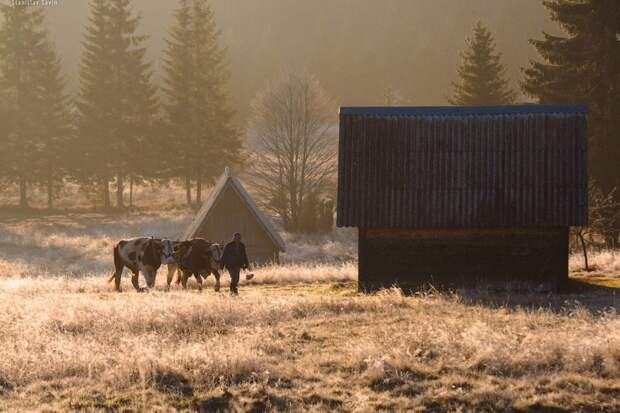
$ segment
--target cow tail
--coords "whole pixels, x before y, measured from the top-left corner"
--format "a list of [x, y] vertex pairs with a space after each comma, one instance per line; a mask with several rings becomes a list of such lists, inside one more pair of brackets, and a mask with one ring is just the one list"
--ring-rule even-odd
[[119, 251], [119, 246], [118, 244], [114, 247], [113, 251], [114, 259], [115, 270], [112, 274], [108, 279], [108, 283], [111, 283], [114, 279], [116, 275], [116, 273], [118, 269], [122, 264], [122, 262]]

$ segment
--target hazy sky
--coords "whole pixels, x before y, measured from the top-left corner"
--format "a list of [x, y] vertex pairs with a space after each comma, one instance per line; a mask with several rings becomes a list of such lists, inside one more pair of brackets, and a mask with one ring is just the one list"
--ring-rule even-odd
[[[317, 75], [324, 86], [340, 105], [382, 104], [385, 87], [394, 87], [405, 99], [407, 104], [418, 105], [445, 104], [459, 59], [458, 54], [477, 19], [481, 19], [493, 32], [511, 77], [515, 82], [521, 78], [520, 68], [537, 55], [527, 40], [540, 37], [543, 30], [555, 32], [557, 28], [549, 19], [539, 0], [247, 0], [213, 0], [212, 4], [222, 33], [222, 42], [228, 48], [231, 74], [230, 87], [233, 102], [242, 117], [247, 113], [250, 101], [258, 89], [285, 67], [297, 70], [304, 68]], [[72, 91], [76, 89], [82, 35], [90, 14], [87, 0], [60, 0], [60, 5], [48, 8], [48, 20], [51, 33], [61, 53]], [[149, 57], [158, 69], [176, 0], [134, 0], [134, 7], [144, 18], [139, 32], [149, 35]]]

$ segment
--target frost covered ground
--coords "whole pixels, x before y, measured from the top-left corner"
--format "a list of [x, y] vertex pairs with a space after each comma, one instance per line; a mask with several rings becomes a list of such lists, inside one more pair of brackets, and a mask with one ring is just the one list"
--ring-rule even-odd
[[[0, 411], [19, 412], [105, 411], [361, 411], [376, 410], [438, 412], [527, 412], [620, 411], [620, 324], [611, 287], [593, 287], [562, 295], [499, 295], [485, 291], [451, 294], [428, 293], [406, 298], [396, 290], [366, 296], [356, 292], [356, 231], [346, 230], [325, 236], [305, 237], [284, 233], [289, 252], [282, 256], [283, 265], [257, 269], [255, 281], [242, 283], [241, 296], [235, 299], [211, 289], [164, 292], [162, 275], [155, 290], [143, 295], [133, 292], [126, 277], [124, 294], [114, 293], [105, 280], [112, 270], [111, 248], [118, 239], [139, 235], [175, 236], [191, 221], [191, 211], [173, 207], [156, 212], [145, 210], [115, 215], [87, 212], [0, 219], [0, 343]], [[590, 258], [597, 269], [593, 274], [609, 283], [618, 279], [619, 255], [601, 251]], [[581, 256], [573, 256], [569, 265], [577, 277], [592, 276], [581, 271]]]

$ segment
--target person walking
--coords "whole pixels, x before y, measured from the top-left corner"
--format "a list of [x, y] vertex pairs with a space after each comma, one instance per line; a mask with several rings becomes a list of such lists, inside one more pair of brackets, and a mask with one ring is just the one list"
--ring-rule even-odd
[[232, 241], [226, 244], [220, 263], [221, 270], [225, 267], [228, 271], [231, 278], [230, 291], [231, 295], [235, 296], [238, 295], [238, 286], [241, 269], [249, 269], [249, 264], [246, 252], [245, 246], [241, 241], [241, 234], [237, 232], [233, 236]]

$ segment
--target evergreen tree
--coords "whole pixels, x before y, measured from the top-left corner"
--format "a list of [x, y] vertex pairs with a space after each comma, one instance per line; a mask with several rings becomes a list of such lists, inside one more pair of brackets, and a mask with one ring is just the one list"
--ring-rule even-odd
[[112, 152], [105, 149], [110, 138], [107, 124], [111, 119], [112, 106], [110, 70], [109, 64], [111, 51], [108, 45], [108, 33], [107, 10], [109, 6], [107, 0], [91, 0], [91, 16], [84, 36], [80, 69], [80, 81], [79, 98], [77, 104], [78, 112], [78, 130], [80, 151], [75, 155], [82, 156], [81, 162], [76, 159], [80, 172], [79, 180], [87, 186], [93, 186], [93, 181], [101, 186], [101, 200], [105, 209], [110, 207], [109, 183], [110, 179], [110, 163], [109, 158]]
[[146, 50], [143, 45], [147, 37], [136, 34], [141, 18], [133, 15], [130, 0], [91, 0], [92, 16], [84, 38], [80, 77], [80, 92], [78, 107], [80, 113], [79, 132], [83, 147], [84, 161], [88, 163], [87, 171], [101, 185], [104, 208], [110, 206], [109, 184], [115, 175], [117, 192], [117, 207], [122, 208], [125, 178], [133, 172], [135, 163], [144, 159], [147, 148], [155, 143], [148, 141], [148, 132], [153, 114], [157, 111], [156, 91], [151, 82], [152, 70], [145, 58]]
[[120, 80], [116, 84], [119, 88], [117, 94], [122, 96], [122, 105], [119, 107], [115, 118], [118, 122], [118, 147], [123, 155], [118, 159], [116, 167], [117, 206], [122, 208], [125, 177], [136, 175], [143, 176], [153, 174], [153, 160], [155, 143], [150, 140], [150, 132], [152, 128], [153, 116], [157, 110], [156, 90], [152, 83], [152, 72], [151, 65], [146, 60], [146, 49], [143, 45], [148, 37], [135, 35], [140, 21], [140, 17], [132, 17], [130, 7], [130, 0], [111, 0], [112, 45], [116, 55], [112, 57], [116, 67], [116, 77]]
[[37, 81], [38, 56], [44, 51], [47, 35], [43, 27], [44, 15], [41, 8], [17, 5], [0, 4], [0, 9], [4, 22], [0, 30], [0, 89], [5, 100], [5, 114], [12, 119], [12, 127], [5, 131], [1, 159], [7, 180], [19, 183], [20, 203], [21, 208], [28, 207], [27, 187], [34, 177], [37, 152], [36, 137], [37, 113], [33, 109], [38, 107], [39, 93], [39, 85]]
[[212, 180], [219, 175], [227, 164], [238, 162], [239, 154], [241, 146], [237, 132], [233, 125], [234, 112], [230, 109], [226, 89], [228, 74], [225, 57], [225, 50], [219, 44], [220, 33], [217, 29], [214, 15], [206, 0], [179, 0], [179, 6], [175, 12], [175, 23], [172, 28], [167, 44], [164, 61], [166, 105], [165, 103], [169, 135], [166, 146], [169, 150], [167, 173], [171, 176], [182, 176], [185, 180], [187, 203], [191, 203], [191, 183], [193, 178], [196, 182], [196, 202], [201, 203], [202, 184], [204, 179]]
[[36, 162], [33, 166], [35, 170], [35, 180], [46, 186], [48, 208], [52, 208], [56, 190], [61, 188], [65, 177], [71, 172], [66, 161], [70, 147], [73, 143], [72, 139], [71, 122], [68, 105], [68, 98], [65, 92], [65, 82], [61, 73], [61, 62], [50, 42], [46, 42], [37, 58], [36, 82], [39, 88], [39, 94], [38, 105], [36, 109], [36, 131], [35, 135], [38, 149]]
[[189, 113], [195, 110], [190, 104], [191, 80], [193, 76], [192, 47], [190, 24], [191, 17], [190, 0], [180, 0], [179, 8], [174, 12], [175, 24], [171, 30], [164, 59], [164, 68], [165, 76], [163, 90], [167, 96], [164, 106], [167, 117], [166, 131], [168, 136], [164, 136], [164, 142], [168, 149], [167, 174], [171, 176], [184, 176], [185, 183], [187, 203], [191, 205], [191, 168], [189, 159], [192, 154], [188, 151], [184, 150], [183, 145], [189, 142], [189, 135], [194, 127], [189, 123], [194, 117]]
[[564, 31], [564, 36], [555, 36], [543, 32], [543, 40], [530, 40], [541, 56], [541, 61], [533, 61], [524, 70], [526, 77], [522, 87], [526, 93], [539, 99], [540, 103], [584, 103], [588, 105], [589, 113], [588, 135], [590, 140], [589, 151], [591, 176], [597, 181], [606, 194], [620, 185], [620, 85], [620, 2], [616, 0], [549, 0], [543, 2], [550, 13], [552, 20], [556, 21]]
[[506, 78], [506, 71], [504, 65], [500, 62], [501, 54], [495, 51], [496, 47], [491, 33], [479, 20], [475, 26], [471, 37], [466, 40], [466, 50], [461, 53], [461, 63], [457, 70], [458, 81], [452, 83], [454, 91], [450, 103], [457, 105], [492, 105], [512, 103], [515, 99], [515, 94]]

